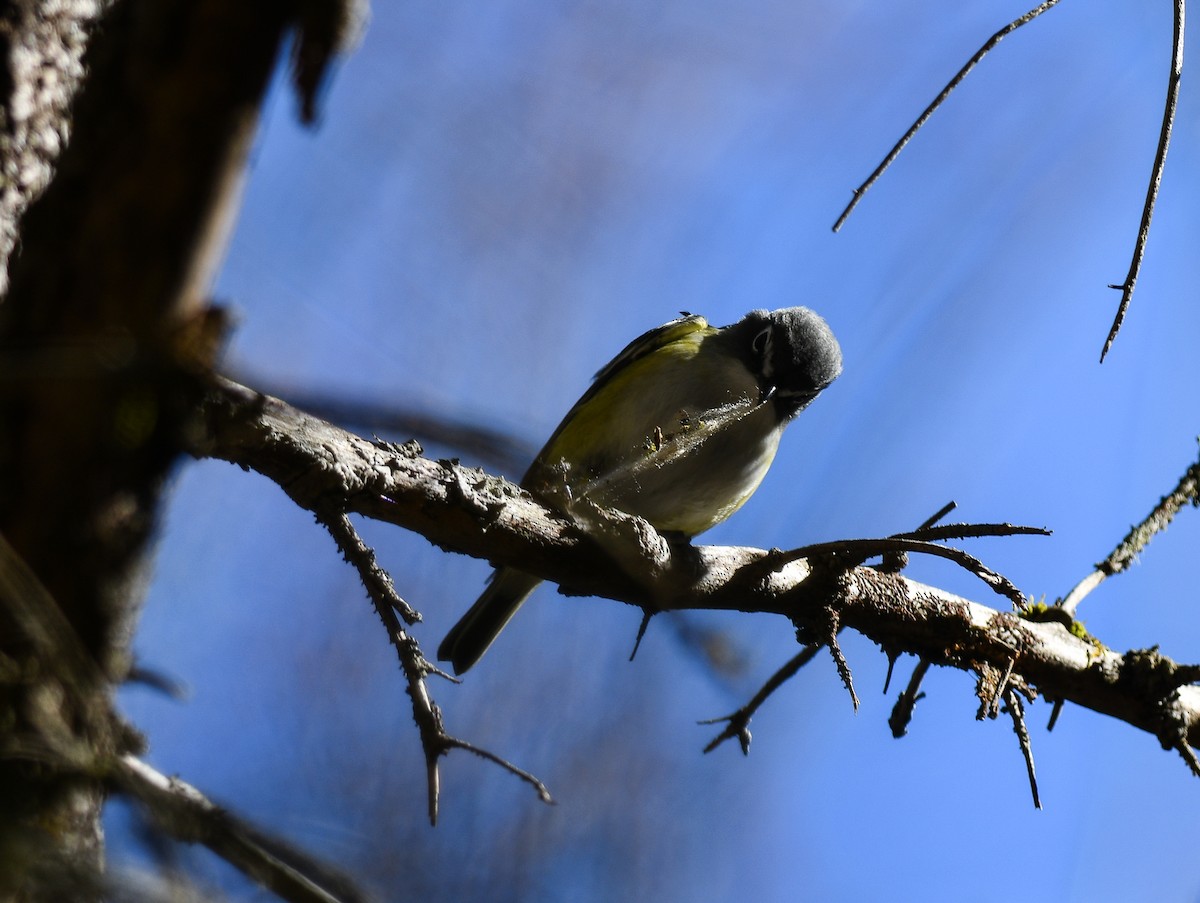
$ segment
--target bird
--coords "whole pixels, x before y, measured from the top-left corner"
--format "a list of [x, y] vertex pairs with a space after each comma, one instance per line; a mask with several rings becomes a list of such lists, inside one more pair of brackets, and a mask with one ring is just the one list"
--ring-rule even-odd
[[[752, 497], [774, 459], [784, 427], [842, 372], [842, 353], [838, 342], [824, 318], [805, 306], [752, 311], [731, 325], [713, 328], [703, 316], [687, 313], [634, 339], [595, 375], [593, 383], [564, 417], [521, 480], [521, 487], [553, 507], [567, 508], [582, 499], [646, 519], [657, 531], [690, 539], [725, 520]], [[460, 675], [476, 664], [541, 580], [513, 567], [497, 567], [485, 591], [448, 633], [437, 652]]]

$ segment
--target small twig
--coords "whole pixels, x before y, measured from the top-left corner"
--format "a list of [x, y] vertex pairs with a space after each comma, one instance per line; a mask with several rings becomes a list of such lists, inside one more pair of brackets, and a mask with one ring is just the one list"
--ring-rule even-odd
[[1034, 805], [1038, 809], [1042, 809], [1036, 776], [1030, 736], [1026, 724], [1024, 716], [1024, 707], [1019, 695], [1013, 687], [1009, 686], [1004, 692], [1004, 697], [1007, 709], [1012, 719], [1014, 731], [1017, 735], [1026, 766]]
[[1050, 717], [1047, 724], [1047, 732], [1051, 732], [1054, 728], [1064, 705], [1064, 700], [1060, 699], [1054, 699]]
[[[952, 500], [928, 518], [914, 531], [910, 534], [905, 534], [912, 538], [927, 538], [922, 534], [951, 512], [957, 507], [957, 503]], [[883, 573], [900, 573], [907, 567], [908, 561], [907, 553], [889, 553], [885, 555], [879, 568]], [[895, 660], [889, 660], [889, 679], [890, 681], [891, 666]], [[885, 694], [887, 689], [885, 685]]]
[[414, 720], [418, 728], [426, 761], [428, 789], [428, 811], [431, 824], [436, 824], [440, 783], [438, 771], [438, 758], [447, 751], [447, 736], [442, 725], [440, 711], [430, 696], [425, 681], [429, 671], [429, 666], [416, 641], [406, 633], [396, 614], [407, 610], [406, 619], [419, 617], [396, 593], [390, 577], [378, 567], [373, 551], [363, 542], [345, 512], [326, 517], [318, 512], [317, 517], [331, 534], [346, 561], [356, 568], [378, 615], [384, 624], [391, 642], [397, 652], [411, 701]]
[[829, 650], [841, 679], [851, 698], [854, 709], [856, 712], [861, 704], [854, 688], [851, 670], [837, 640], [837, 635], [840, 631], [840, 619], [835, 609], [827, 609], [828, 633], [825, 644]]
[[1178, 751], [1191, 771], [1195, 776], [1200, 777], [1200, 759], [1193, 748], [1187, 743], [1186, 739], [1180, 739], [1174, 744], [1174, 748]]
[[444, 729], [440, 709], [430, 696], [425, 678], [435, 670], [424, 656], [417, 641], [405, 631], [397, 617], [400, 611], [410, 623], [421, 620], [419, 614], [410, 608], [396, 592], [390, 576], [377, 565], [373, 551], [361, 540], [345, 512], [326, 517], [318, 512], [317, 516], [333, 537], [347, 562], [356, 568], [378, 615], [384, 623], [391, 641], [397, 652], [407, 683], [414, 719], [420, 735], [427, 768], [428, 812], [431, 824], [436, 825], [440, 792], [439, 758], [453, 748], [468, 750], [500, 765], [533, 785], [544, 802], [550, 802], [550, 795], [539, 780], [496, 755], [450, 735]]
[[629, 657], [630, 662], [634, 661], [647, 630], [652, 617], [659, 612], [646, 607], [643, 611], [643, 616], [636, 636], [634, 645]]
[[400, 615], [409, 626], [421, 622], [421, 615], [399, 595], [389, 574], [378, 565], [373, 550], [362, 541], [346, 515], [341, 513], [333, 524], [326, 518], [319, 518], [333, 536], [346, 561], [355, 567], [371, 598], [386, 605], [390, 610]]
[[885, 681], [882, 692], [886, 695], [889, 691], [895, 665], [901, 654], [897, 651], [884, 648], [883, 650], [888, 662], [887, 671], [885, 677]]
[[888, 721], [893, 737], [898, 739], [906, 735], [908, 726], [911, 721], [916, 703], [926, 695], [920, 691], [920, 685], [930, 667], [930, 661], [921, 658], [915, 668], [906, 689], [899, 696]]
[[726, 727], [704, 748], [703, 753], [709, 753], [727, 739], [737, 736], [743, 754], [747, 756], [752, 737], [748, 727], [752, 717], [766, 700], [772, 694], [803, 667], [813, 660], [822, 647], [823, 643], [814, 643], [807, 646], [771, 676], [750, 701], [736, 711], [728, 715], [698, 722], [705, 725], [726, 722]]
[[1076, 610], [1081, 601], [1105, 580], [1108, 575], [1104, 571], [1096, 570], [1089, 574], [1072, 588], [1064, 598], [1057, 603], [1057, 607], [1061, 608], [1067, 615], [1073, 619]]
[[962, 539], [995, 536], [1034, 535], [1049, 536], [1053, 532], [1046, 528], [1000, 523], [961, 523], [938, 526], [928, 525], [912, 531], [893, 534], [888, 538], [905, 538], [926, 541], [942, 541], [950, 539]]
[[490, 751], [465, 741], [452, 737], [446, 737], [446, 748], [456, 748], [472, 753], [503, 768], [530, 785], [536, 792], [540, 800], [546, 804], [553, 805], [555, 801], [543, 782], [531, 773], [524, 770]]
[[1073, 618], [1079, 603], [1108, 577], [1123, 572], [1148, 545], [1155, 535], [1167, 529], [1177, 513], [1187, 504], [1200, 505], [1200, 459], [1187, 469], [1173, 490], [1161, 498], [1159, 502], [1141, 522], [1134, 526], [1106, 558], [1102, 561], [1059, 602], [1058, 606]]
[[1200, 505], [1200, 460], [1189, 467], [1174, 489], [1162, 499], [1140, 524], [1133, 528], [1130, 532], [1105, 560], [1096, 566], [1108, 576], [1123, 571], [1148, 544], [1155, 535], [1167, 528], [1177, 513], [1187, 504]]
[[979, 680], [977, 686], [977, 695], [980, 700], [980, 705], [976, 715], [976, 720], [983, 720], [987, 718], [997, 718], [1000, 710], [1000, 701], [1004, 694], [1009, 688], [1009, 683], [1015, 664], [1015, 658], [1010, 658], [1003, 673], [990, 666], [982, 666], [979, 671]]
[[957, 508], [957, 503], [953, 500], [951, 500], [935, 513], [924, 521], [918, 528], [919, 531], [933, 526]]
[[112, 782], [123, 792], [143, 806], [156, 826], [178, 840], [189, 843], [200, 843], [282, 899], [294, 903], [341, 903], [367, 899], [346, 876], [333, 873], [328, 865], [315, 861], [283, 841], [268, 836], [215, 805], [193, 786], [173, 777], [167, 777], [133, 755], [124, 755], [113, 763]]
[[808, 545], [777, 556], [775, 560], [777, 567], [799, 559], [822, 555], [847, 555], [863, 560], [889, 552], [917, 552], [945, 558], [952, 561], [977, 576], [997, 593], [1008, 597], [1020, 610], [1026, 607], [1025, 597], [1011, 581], [988, 568], [977, 559], [963, 551], [919, 540], [890, 537], [879, 539], [851, 539]]
[[1183, 64], [1185, 0], [1174, 0], [1172, 57], [1160, 134], [1129, 271], [1121, 284], [1108, 286], [1122, 291], [1121, 300], [1112, 326], [1104, 344], [1100, 358], [1102, 364], [1122, 325], [1128, 309], [1143, 260], [1150, 226], [1165, 166], [1165, 161], [1177, 108]]
[[938, 108], [981, 60], [1008, 34], [1031, 21], [1056, 5], [1059, 0], [1046, 0], [1038, 6], [1008, 24], [991, 36], [946, 85], [938, 95], [925, 109], [866, 180], [854, 192], [851, 200], [832, 227], [834, 232], [838, 232], [862, 198], [898, 156], [903, 149]]

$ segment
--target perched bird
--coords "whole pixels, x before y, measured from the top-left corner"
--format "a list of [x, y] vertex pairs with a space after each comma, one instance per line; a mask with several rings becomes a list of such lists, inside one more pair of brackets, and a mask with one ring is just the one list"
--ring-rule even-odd
[[[592, 385], [567, 414], [521, 480], [521, 486], [554, 506], [582, 498], [644, 518], [658, 530], [692, 537], [725, 520], [754, 493], [774, 459], [783, 428], [841, 373], [841, 348], [823, 318], [805, 307], [752, 311], [730, 326], [715, 329], [703, 317], [687, 314], [639, 336], [597, 374]], [[512, 568], [502, 566], [493, 573], [489, 586], [443, 641], [437, 654], [460, 675], [476, 663], [541, 579]]]

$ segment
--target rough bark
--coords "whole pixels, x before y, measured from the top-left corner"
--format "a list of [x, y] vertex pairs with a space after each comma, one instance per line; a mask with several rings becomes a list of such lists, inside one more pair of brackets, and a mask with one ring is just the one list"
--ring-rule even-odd
[[[67, 899], [93, 892], [76, 882], [65, 897], [56, 860], [95, 878], [101, 857], [98, 819], [104, 763], [132, 743], [110, 712], [111, 690], [126, 668], [127, 642], [163, 479], [183, 449], [199, 396], [196, 377], [213, 345], [205, 295], [232, 213], [259, 102], [280, 49], [291, 3], [275, 0], [248, 5], [234, 0], [125, 0], [109, 7], [91, 30], [81, 3], [12, 3], [3, 15], [9, 78], [0, 169], [9, 180], [0, 196], [0, 253], [19, 237], [0, 317], [0, 534], [5, 540], [0, 608], [0, 899]], [[25, 56], [39, 52], [38, 85], [79, 79], [80, 49], [86, 44], [85, 79], [72, 105], [57, 96], [30, 114]], [[69, 132], [70, 139], [46, 185], [53, 152]], [[17, 221], [25, 201], [46, 187]]]

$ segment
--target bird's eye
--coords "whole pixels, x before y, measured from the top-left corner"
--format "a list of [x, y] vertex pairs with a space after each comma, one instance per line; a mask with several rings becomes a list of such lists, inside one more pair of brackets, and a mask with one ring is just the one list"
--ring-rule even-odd
[[757, 334], [752, 341], [752, 349], [756, 355], [763, 355], [769, 345], [771, 329], [769, 326]]

